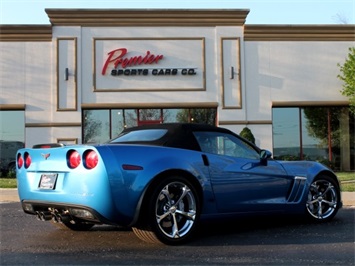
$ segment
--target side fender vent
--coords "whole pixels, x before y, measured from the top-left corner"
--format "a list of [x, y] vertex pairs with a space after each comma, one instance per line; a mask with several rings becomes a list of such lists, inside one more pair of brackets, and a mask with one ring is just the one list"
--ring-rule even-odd
[[297, 202], [300, 200], [303, 193], [305, 183], [307, 179], [308, 178], [304, 177], [295, 176], [293, 186], [287, 200], [287, 202]]
[[203, 162], [205, 166], [209, 166], [209, 162], [208, 157], [204, 154], [203, 153], [202, 158]]

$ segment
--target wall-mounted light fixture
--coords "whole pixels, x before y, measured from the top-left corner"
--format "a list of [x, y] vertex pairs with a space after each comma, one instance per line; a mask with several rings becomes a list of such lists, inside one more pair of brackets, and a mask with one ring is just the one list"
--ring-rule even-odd
[[230, 79], [234, 79], [234, 68], [235, 67], [231, 66], [230, 71]]
[[239, 77], [240, 79], [239, 72], [235, 72], [234, 69], [234, 68], [235, 67], [231, 66], [230, 71], [230, 79], [234, 79], [236, 74], [238, 77], [239, 75], [238, 79]]
[[67, 68], [65, 68], [64, 75], [64, 80], [66, 80], [67, 81], [69, 77], [69, 69]]

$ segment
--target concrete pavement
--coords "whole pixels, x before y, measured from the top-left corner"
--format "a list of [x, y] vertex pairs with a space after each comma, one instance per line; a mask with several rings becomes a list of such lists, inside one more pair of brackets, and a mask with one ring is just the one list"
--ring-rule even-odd
[[0, 188], [0, 203], [9, 202], [19, 202], [19, 198], [18, 194], [17, 189], [8, 189]]
[[[17, 189], [6, 189], [0, 188], [0, 203], [9, 202], [19, 202], [19, 199]], [[342, 197], [343, 205], [346, 206], [351, 206], [355, 207], [355, 192], [342, 192]]]

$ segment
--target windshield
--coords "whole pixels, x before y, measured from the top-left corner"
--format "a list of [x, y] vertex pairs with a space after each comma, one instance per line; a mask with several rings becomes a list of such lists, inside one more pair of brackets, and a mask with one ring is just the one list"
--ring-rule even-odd
[[118, 138], [112, 140], [110, 143], [131, 142], [139, 142], [146, 141], [146, 142], [158, 140], [159, 139], [166, 134], [167, 130], [168, 129], [146, 129], [144, 130], [140, 130], [123, 133], [117, 137]]

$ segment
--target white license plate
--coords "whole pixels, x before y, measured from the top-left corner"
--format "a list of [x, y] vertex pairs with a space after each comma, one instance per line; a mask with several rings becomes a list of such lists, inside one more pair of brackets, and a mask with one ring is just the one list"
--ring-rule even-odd
[[42, 174], [40, 179], [39, 188], [42, 189], [46, 189], [51, 190], [55, 189], [55, 187], [57, 179], [58, 174], [50, 173], [46, 173], [48, 174]]

